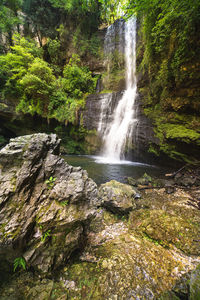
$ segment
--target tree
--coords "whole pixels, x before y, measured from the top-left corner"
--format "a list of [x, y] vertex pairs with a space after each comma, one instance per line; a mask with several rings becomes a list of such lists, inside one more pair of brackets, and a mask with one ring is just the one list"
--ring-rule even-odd
[[[12, 45], [12, 35], [14, 31], [18, 30], [19, 33], [19, 25], [23, 23], [22, 17], [20, 17], [19, 12], [21, 8], [22, 2], [21, 0], [9, 0], [7, 1], [1, 1], [0, 4], [0, 34], [4, 35], [8, 40], [9, 44]], [[1, 52], [6, 52], [6, 47], [2, 45], [1, 44], [2, 49]]]
[[24, 0], [23, 9], [26, 15], [25, 21], [26, 25], [26, 27], [30, 27], [29, 33], [33, 32], [35, 36], [37, 36], [39, 43], [42, 48], [43, 44], [43, 38], [45, 37], [49, 37], [53, 39], [58, 35], [56, 28], [58, 28], [60, 24], [60, 19], [61, 11], [57, 8], [53, 7], [50, 1], [48, 0]]
[[79, 56], [74, 54], [67, 65], [64, 67], [63, 76], [64, 76], [65, 90], [68, 94], [76, 98], [80, 98], [84, 95], [82, 94], [93, 92], [95, 87], [96, 79], [92, 78], [92, 74], [91, 73], [87, 67], [82, 67], [80, 64], [80, 60]]
[[92, 74], [87, 68], [80, 65], [80, 59], [77, 55], [73, 55], [69, 62], [65, 67], [63, 73], [63, 78], [59, 77], [55, 82], [53, 91], [49, 105], [49, 115], [61, 121], [68, 121], [74, 123], [77, 117], [77, 113], [80, 108], [84, 106], [85, 102], [85, 95], [94, 91], [96, 84], [96, 78], [92, 78]]
[[27, 73], [23, 76], [19, 83], [23, 91], [23, 93], [19, 103], [17, 107], [17, 111], [21, 111], [25, 113], [31, 113], [32, 115], [36, 113], [44, 117], [48, 117], [48, 106], [50, 101], [50, 97], [53, 91], [53, 84], [55, 80], [55, 77], [52, 70], [45, 61], [39, 58], [35, 58], [33, 62], [29, 66]]
[[38, 49], [38, 48], [34, 42], [24, 38], [24, 37], [21, 38], [19, 34], [15, 34], [12, 40], [13, 46], [11, 46], [11, 51], [5, 55], [0, 55], [0, 66], [1, 64], [0, 75], [2, 92], [2, 96], [7, 97], [13, 96], [15, 97], [19, 97], [21, 93], [21, 88], [19, 84], [19, 80], [26, 74], [29, 64], [33, 62], [34, 58], [42, 55], [42, 49]]

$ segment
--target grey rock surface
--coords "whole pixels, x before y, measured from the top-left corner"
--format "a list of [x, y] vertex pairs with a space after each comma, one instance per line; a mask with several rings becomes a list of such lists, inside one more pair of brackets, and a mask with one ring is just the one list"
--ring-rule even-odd
[[0, 151], [0, 258], [6, 260], [12, 263], [16, 257], [24, 257], [28, 266], [30, 266], [42, 273], [47, 273], [63, 264], [70, 256], [73, 251], [81, 247], [85, 238], [84, 231], [84, 227], [88, 224], [95, 214], [95, 210], [99, 203], [97, 195], [97, 186], [92, 180], [88, 178], [87, 172], [81, 169], [70, 166], [58, 155], [60, 140], [53, 134], [49, 135], [45, 134], [34, 134], [10, 140], [10, 143]]
[[128, 213], [135, 208], [136, 208], [136, 204], [134, 200], [134, 197], [136, 193], [134, 189], [130, 186], [125, 184], [120, 183], [114, 180], [111, 181], [101, 185], [99, 189], [99, 195], [102, 200], [102, 205], [107, 209], [114, 213], [122, 214], [126, 214]]

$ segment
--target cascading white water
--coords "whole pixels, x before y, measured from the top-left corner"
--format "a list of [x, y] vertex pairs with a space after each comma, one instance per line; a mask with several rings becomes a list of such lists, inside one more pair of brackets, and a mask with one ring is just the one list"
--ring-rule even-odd
[[126, 79], [126, 89], [114, 112], [113, 120], [105, 132], [103, 140], [104, 140], [103, 155], [108, 161], [119, 161], [120, 159], [124, 159], [124, 155], [126, 147], [130, 146], [134, 127], [137, 121], [134, 115], [134, 105], [137, 93], [136, 66], [136, 18], [131, 18], [126, 22], [125, 27], [125, 57]]
[[112, 94], [105, 94], [104, 97], [101, 102], [101, 111], [99, 119], [97, 131], [98, 131], [100, 135], [103, 135], [105, 131], [106, 122], [103, 120], [107, 119], [107, 115], [110, 115], [111, 113], [111, 108]]

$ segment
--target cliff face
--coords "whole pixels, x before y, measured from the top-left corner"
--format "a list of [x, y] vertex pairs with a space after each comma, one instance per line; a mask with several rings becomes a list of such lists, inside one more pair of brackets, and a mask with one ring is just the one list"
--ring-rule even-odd
[[[141, 103], [144, 113], [152, 122], [154, 128], [154, 132], [159, 142], [150, 144], [150, 151], [158, 155], [165, 153], [170, 157], [182, 161], [192, 162], [199, 161], [200, 141], [200, 113], [199, 66], [200, 62], [196, 50], [199, 46], [199, 42], [197, 30], [199, 21], [191, 18], [187, 24], [180, 25], [184, 19], [183, 15], [174, 22], [168, 20], [167, 26], [163, 31], [163, 41], [159, 35], [160, 34], [157, 27], [159, 22], [156, 18], [154, 25], [147, 17], [139, 20], [140, 26], [138, 32], [137, 57], [138, 79], [138, 90], [141, 96]], [[165, 30], [170, 30], [170, 34], [166, 34]], [[172, 20], [177, 17], [173, 15]]]

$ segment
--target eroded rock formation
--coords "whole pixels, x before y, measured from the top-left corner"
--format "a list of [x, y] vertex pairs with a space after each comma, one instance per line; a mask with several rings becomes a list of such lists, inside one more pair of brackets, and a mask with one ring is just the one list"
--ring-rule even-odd
[[8, 145], [0, 151], [0, 162], [1, 166], [0, 181], [0, 203], [1, 207], [0, 216], [0, 227], [1, 256], [11, 262], [17, 257], [24, 257], [28, 266], [33, 267], [43, 273], [47, 273], [56, 268], [70, 257], [71, 253], [76, 249], [80, 247], [84, 239], [84, 227], [95, 214], [94, 208], [98, 205], [97, 190], [97, 186], [92, 180], [88, 178], [86, 171], [70, 166], [58, 155], [60, 142], [55, 135], [37, 134], [12, 139]]

